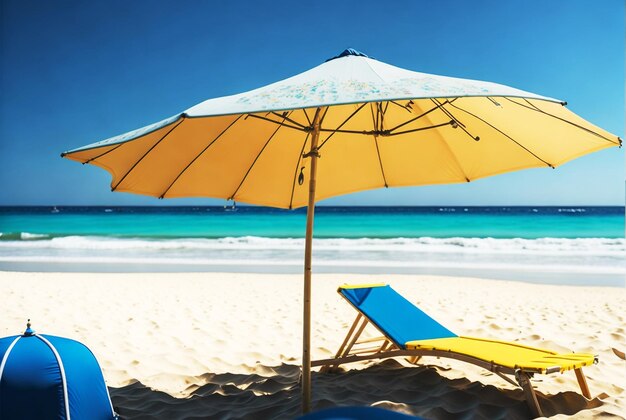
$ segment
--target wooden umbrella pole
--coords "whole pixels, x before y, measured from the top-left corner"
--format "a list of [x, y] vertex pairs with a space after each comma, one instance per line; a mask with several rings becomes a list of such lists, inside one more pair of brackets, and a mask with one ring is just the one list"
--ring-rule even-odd
[[317, 160], [319, 156], [317, 152], [317, 148], [320, 129], [321, 108], [317, 108], [312, 126], [311, 147], [310, 152], [307, 154], [310, 159], [309, 186], [305, 246], [304, 280], [303, 323], [303, 344], [301, 390], [302, 388], [302, 409], [303, 413], [308, 413], [311, 408], [311, 356], [310, 352], [311, 298], [311, 278], [313, 226], [315, 207]]

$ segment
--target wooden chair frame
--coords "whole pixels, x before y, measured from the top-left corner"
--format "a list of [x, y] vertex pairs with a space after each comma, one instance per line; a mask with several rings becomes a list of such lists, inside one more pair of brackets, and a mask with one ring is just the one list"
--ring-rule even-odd
[[[409, 363], [415, 364], [424, 356], [429, 356], [455, 359], [479, 366], [496, 374], [503, 379], [514, 386], [522, 388], [526, 401], [531, 412], [536, 417], [543, 416], [535, 391], [530, 380], [535, 373], [552, 374], [560, 371], [560, 367], [556, 366], [545, 371], [529, 369], [514, 369], [470, 356], [450, 351], [419, 349], [409, 350], [403, 349], [384, 335], [382, 331], [357, 309], [358, 313], [337, 353], [334, 358], [312, 361], [311, 367], [321, 367], [320, 372], [326, 372], [342, 364], [360, 361], [400, 357], [406, 357]], [[576, 368], [574, 371], [583, 396], [588, 399], [592, 399], [586, 379], [581, 368]], [[382, 335], [378, 337], [358, 340], [368, 324], [373, 325]], [[371, 343], [381, 343], [372, 347]], [[371, 347], [358, 347], [364, 344]], [[596, 357], [593, 364], [598, 363]], [[505, 375], [513, 376], [514, 380]]]

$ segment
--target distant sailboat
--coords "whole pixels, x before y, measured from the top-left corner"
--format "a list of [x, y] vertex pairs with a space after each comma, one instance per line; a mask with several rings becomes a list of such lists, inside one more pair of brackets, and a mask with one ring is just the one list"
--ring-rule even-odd
[[234, 200], [231, 206], [225, 205], [224, 206], [224, 211], [229, 212], [236, 212], [237, 210], [236, 203]]
[[61, 211], [55, 206], [54, 205], [51, 211], [51, 213], [58, 213]]

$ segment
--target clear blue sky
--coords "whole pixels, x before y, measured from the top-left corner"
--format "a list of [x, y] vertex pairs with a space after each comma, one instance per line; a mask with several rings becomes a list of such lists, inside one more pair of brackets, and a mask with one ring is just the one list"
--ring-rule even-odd
[[[568, 101], [570, 110], [624, 138], [624, 1], [546, 0], [319, 1], [315, 2], [271, 1], [60, 1], [2, 0], [0, 106], [0, 205], [170, 205], [223, 204], [223, 200], [197, 199], [163, 200], [109, 191], [110, 174], [100, 169], [61, 159], [60, 152], [134, 129], [172, 115], [206, 99], [241, 92], [305, 71], [350, 46], [383, 61], [416, 71], [492, 81]], [[379, 190], [326, 200], [325, 204], [484, 205], [624, 205], [624, 149], [610, 149], [578, 159], [555, 170], [533, 169], [476, 181], [470, 184]]]

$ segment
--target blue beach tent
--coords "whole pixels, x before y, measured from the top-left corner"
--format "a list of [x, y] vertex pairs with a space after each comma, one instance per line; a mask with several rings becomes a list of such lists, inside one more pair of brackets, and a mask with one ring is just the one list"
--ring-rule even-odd
[[409, 415], [377, 407], [367, 406], [369, 407], [340, 407], [330, 408], [315, 412], [299, 417], [298, 420], [422, 420], [422, 418]]
[[22, 335], [0, 338], [0, 419], [5, 420], [19, 419], [34, 420], [60, 419], [71, 420], [87, 419], [92, 420], [117, 419], [106, 387], [101, 369], [95, 357], [89, 349], [81, 343], [67, 338], [36, 334], [30, 327], [30, 322]]

